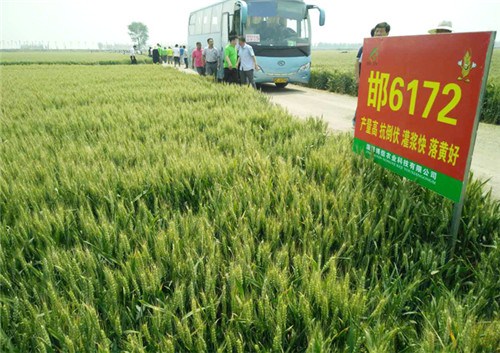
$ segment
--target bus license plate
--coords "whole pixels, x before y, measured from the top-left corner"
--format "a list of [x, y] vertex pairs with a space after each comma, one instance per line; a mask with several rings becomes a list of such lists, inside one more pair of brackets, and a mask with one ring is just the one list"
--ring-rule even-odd
[[275, 80], [274, 78], [274, 83], [287, 83], [288, 81], [288, 79], [286, 78], [276, 78]]

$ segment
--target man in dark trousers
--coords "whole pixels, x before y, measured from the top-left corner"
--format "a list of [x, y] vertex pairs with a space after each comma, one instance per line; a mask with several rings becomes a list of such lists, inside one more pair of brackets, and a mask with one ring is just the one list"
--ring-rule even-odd
[[157, 47], [153, 49], [153, 63], [156, 64], [160, 63], [160, 57], [159, 48], [161, 48], [161, 45], [159, 44], [157, 44]]
[[130, 50], [130, 54], [131, 64], [137, 64], [136, 56], [135, 56], [137, 48], [136, 44], [135, 46], [134, 44], [133, 46]]
[[224, 82], [229, 83], [236, 83], [238, 82], [237, 53], [236, 45], [237, 43], [237, 37], [238, 36], [234, 35], [229, 37], [229, 43], [224, 49]]
[[247, 84], [256, 89], [256, 85], [254, 77], [254, 71], [260, 70], [259, 69], [253, 49], [250, 45], [246, 43], [246, 40], [243, 36], [239, 38], [238, 60], [237, 65], [239, 68], [240, 84]]

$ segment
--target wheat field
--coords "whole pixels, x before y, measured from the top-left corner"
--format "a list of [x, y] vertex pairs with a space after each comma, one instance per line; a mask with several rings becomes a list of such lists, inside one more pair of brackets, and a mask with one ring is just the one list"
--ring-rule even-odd
[[351, 152], [352, 138], [347, 135], [330, 135], [324, 123], [316, 120], [298, 121], [277, 107], [270, 105], [267, 97], [247, 87], [225, 86], [154, 65], [120, 66], [15, 65], [2, 68], [0, 140], [0, 351], [7, 352], [498, 352], [500, 339], [500, 246], [500, 203], [491, 199], [476, 180], [469, 184], [456, 253], [450, 258], [448, 228], [453, 206], [440, 196], [396, 176]]

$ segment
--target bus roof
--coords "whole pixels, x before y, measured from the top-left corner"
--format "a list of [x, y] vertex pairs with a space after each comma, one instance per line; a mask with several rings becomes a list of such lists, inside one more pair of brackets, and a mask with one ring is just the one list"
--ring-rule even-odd
[[[211, 5], [200, 8], [189, 13], [192, 15], [194, 13], [202, 11], [206, 9], [214, 7], [214, 6], [226, 3], [234, 3], [237, 1], [235, 0], [225, 0], [223, 1], [219, 1], [212, 4]], [[304, 3], [304, 0], [245, 0], [246, 3], [261, 2], [273, 2], [280, 1], [297, 2]]]

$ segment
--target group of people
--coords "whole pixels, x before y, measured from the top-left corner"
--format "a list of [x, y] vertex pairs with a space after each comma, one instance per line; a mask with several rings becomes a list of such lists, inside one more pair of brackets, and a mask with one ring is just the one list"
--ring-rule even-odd
[[242, 36], [230, 35], [229, 42], [225, 47], [222, 53], [215, 47], [213, 37], [207, 40], [207, 46], [203, 50], [201, 42], [196, 42], [196, 47], [192, 53], [192, 69], [197, 71], [201, 75], [213, 76], [217, 80], [219, 71], [221, 70], [221, 61], [224, 69], [223, 81], [230, 84], [236, 83], [247, 84], [255, 88], [256, 86], [254, 76], [254, 72], [259, 70], [255, 54], [252, 47], [246, 43], [246, 39]]
[[158, 42], [155, 48], [149, 46], [148, 56], [153, 58], [153, 64], [165, 64], [174, 65], [174, 67], [181, 67], [182, 64], [184, 64], [186, 69], [188, 68], [188, 54], [186, 46], [181, 46], [177, 44], [173, 48], [169, 46], [168, 49], [166, 46], [162, 47]]
[[[255, 54], [252, 47], [248, 44], [243, 36], [239, 37], [232, 34], [229, 38], [229, 42], [224, 48], [222, 53], [215, 47], [213, 38], [207, 39], [207, 45], [204, 49], [201, 42], [196, 42], [196, 48], [192, 51], [191, 56], [192, 61], [191, 66], [199, 75], [206, 76], [213, 76], [215, 80], [218, 80], [220, 70], [223, 69], [223, 81], [230, 84], [236, 83], [247, 84], [255, 88], [254, 72], [259, 70]], [[163, 64], [174, 65], [174, 67], [180, 67], [184, 64], [185, 69], [189, 69], [189, 53], [185, 46], [175, 45], [174, 48], [170, 47], [163, 47], [158, 43], [155, 48], [149, 47], [148, 55], [152, 58], [154, 64]], [[134, 45], [130, 51], [131, 64], [138, 64], [135, 55], [138, 47]]]

